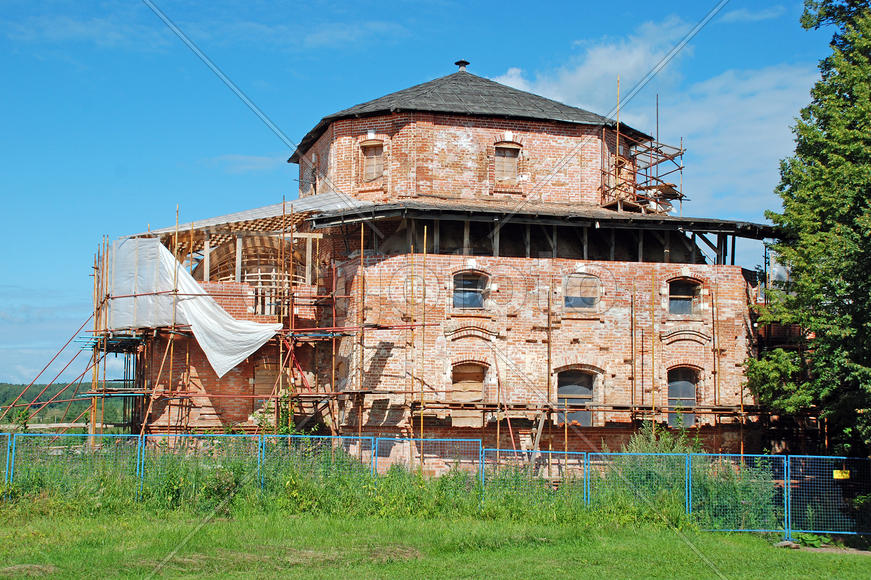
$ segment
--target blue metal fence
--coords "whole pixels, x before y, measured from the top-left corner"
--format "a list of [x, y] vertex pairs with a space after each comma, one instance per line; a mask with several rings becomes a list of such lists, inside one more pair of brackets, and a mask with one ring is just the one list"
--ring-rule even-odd
[[583, 452], [567, 452], [484, 449], [482, 453], [481, 474], [482, 489], [485, 501], [501, 501], [519, 499], [530, 499], [543, 506], [556, 503], [580, 505], [587, 505], [586, 483], [587, 479], [588, 454]]
[[433, 478], [457, 470], [479, 475], [483, 502], [521, 499], [545, 505], [554, 502], [607, 510], [650, 510], [665, 516], [687, 516], [704, 530], [784, 533], [871, 534], [871, 459], [823, 456], [597, 453], [484, 449], [479, 440], [257, 435], [97, 435], [35, 433], [0, 434], [0, 467], [6, 487], [23, 494], [49, 492], [65, 496], [87, 496], [109, 489], [125, 501], [156, 502], [166, 506], [214, 501], [230, 492], [280, 492], [302, 476], [323, 483], [341, 479], [364, 483], [397, 467]]
[[790, 489], [787, 511], [789, 532], [802, 532], [842, 534], [871, 534], [871, 460], [843, 457], [821, 456], [788, 456], [788, 474]]
[[703, 529], [727, 531], [783, 532], [786, 528], [787, 496], [786, 456], [764, 455], [706, 454], [691, 454], [688, 491], [689, 495], [688, 512]]
[[592, 508], [625, 509], [629, 507], [655, 508], [660, 511], [667, 510], [676, 511], [680, 509], [687, 510], [689, 494], [687, 482], [688, 455], [668, 453], [657, 454], [639, 453], [587, 453], [587, 502]]
[[140, 492], [143, 499], [170, 507], [183, 504], [209, 502], [229, 492], [235, 493], [259, 488], [259, 474], [262, 437], [257, 435], [216, 435], [173, 434], [169, 435], [146, 435], [139, 439], [139, 464], [137, 472], [140, 478]]
[[452, 469], [478, 473], [480, 468], [482, 445], [480, 440], [470, 439], [420, 439], [382, 438], [375, 438], [374, 470], [376, 474], [384, 474], [396, 465], [409, 470], [419, 470], [426, 475], [436, 475]]
[[375, 437], [345, 437], [282, 435], [264, 435], [261, 445], [260, 466], [260, 483], [262, 488], [272, 491], [281, 489], [293, 481], [296, 476], [304, 474], [322, 480], [341, 475], [346, 476], [352, 475], [364, 478], [374, 476], [374, 459]]

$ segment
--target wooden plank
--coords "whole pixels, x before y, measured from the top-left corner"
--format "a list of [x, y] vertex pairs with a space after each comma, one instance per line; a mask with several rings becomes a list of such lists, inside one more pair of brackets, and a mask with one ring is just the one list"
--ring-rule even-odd
[[242, 280], [242, 263], [243, 241], [243, 236], [237, 236], [236, 239], [235, 266], [235, 281], [239, 284]]
[[305, 276], [305, 281], [306, 285], [311, 285], [312, 263], [312, 238], [308, 237], [310, 238], [306, 238], [306, 253]]

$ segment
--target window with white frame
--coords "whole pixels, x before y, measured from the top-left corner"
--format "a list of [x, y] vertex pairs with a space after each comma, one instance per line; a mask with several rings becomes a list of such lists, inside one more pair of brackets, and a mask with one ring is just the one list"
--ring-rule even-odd
[[487, 290], [488, 278], [485, 274], [478, 272], [465, 271], [455, 274], [453, 278], [453, 307], [463, 309], [480, 309], [484, 308], [485, 295]]
[[668, 424], [672, 427], [689, 427], [695, 424], [695, 417], [693, 410], [696, 405], [698, 374], [697, 370], [690, 367], [677, 367], [668, 371], [668, 406], [670, 410], [668, 414]]
[[677, 315], [690, 315], [699, 313], [701, 285], [696, 281], [687, 279], [673, 280], [669, 284], [669, 313]]
[[558, 374], [557, 401], [559, 412], [559, 422], [577, 423], [581, 426], [592, 426], [592, 410], [571, 410], [573, 409], [584, 408], [589, 404], [593, 403], [593, 398], [595, 375], [587, 370], [564, 370]]

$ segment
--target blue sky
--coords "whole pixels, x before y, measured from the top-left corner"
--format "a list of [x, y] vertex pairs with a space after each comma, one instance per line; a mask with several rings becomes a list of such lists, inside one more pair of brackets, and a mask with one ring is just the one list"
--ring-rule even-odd
[[[0, 67], [5, 89], [0, 91], [2, 223], [6, 247], [0, 266], [0, 381], [28, 382], [91, 311], [91, 259], [102, 234], [114, 237], [173, 224], [178, 203], [182, 222], [295, 198], [297, 188], [295, 168], [284, 163], [291, 152], [140, 2], [5, 1], [0, 9]], [[298, 141], [323, 115], [455, 71], [459, 57], [471, 61], [470, 72], [605, 114], [615, 105], [617, 74], [625, 91], [646, 74], [717, 2], [712, 1], [537, 4], [451, 2], [206, 2], [156, 0], [156, 4], [274, 120], [287, 136]], [[777, 161], [792, 151], [791, 125], [817, 75], [816, 62], [827, 53], [831, 31], [807, 32], [800, 28], [801, 1], [761, 2], [733, 0], [622, 110], [621, 119], [643, 130], [653, 131], [655, 94], [660, 93], [660, 130], [663, 140], [675, 143], [683, 136], [688, 150], [683, 186], [691, 199], [684, 214], [762, 221], [764, 208], [776, 208]], [[762, 261], [758, 249], [745, 246], [738, 257], [749, 268]]]

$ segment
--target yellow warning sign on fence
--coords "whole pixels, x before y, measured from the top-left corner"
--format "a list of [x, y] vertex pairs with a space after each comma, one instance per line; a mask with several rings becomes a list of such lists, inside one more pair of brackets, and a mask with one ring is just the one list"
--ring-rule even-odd
[[846, 480], [850, 479], [850, 470], [833, 470], [833, 479], [838, 480]]

